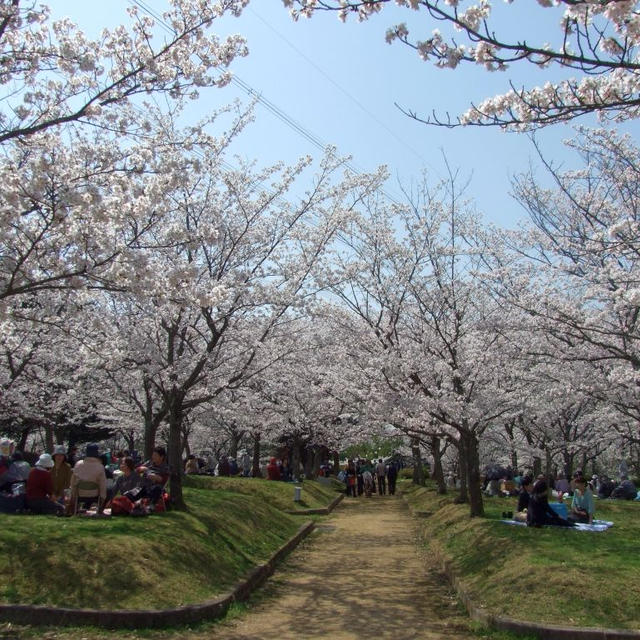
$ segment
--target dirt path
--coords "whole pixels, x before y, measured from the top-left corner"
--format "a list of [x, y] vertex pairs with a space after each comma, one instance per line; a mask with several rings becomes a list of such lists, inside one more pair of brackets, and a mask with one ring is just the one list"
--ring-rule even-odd
[[319, 525], [318, 530], [287, 559], [286, 566], [277, 571], [256, 604], [237, 620], [222, 625], [209, 637], [219, 640], [244, 640], [329, 638], [339, 640], [359, 640], [363, 638], [417, 640], [444, 638], [464, 639], [472, 637], [468, 631], [468, 619], [463, 615], [444, 578], [430, 563], [428, 554], [419, 553], [416, 543], [416, 526], [401, 498], [375, 495], [371, 498], [345, 499], [330, 518]]

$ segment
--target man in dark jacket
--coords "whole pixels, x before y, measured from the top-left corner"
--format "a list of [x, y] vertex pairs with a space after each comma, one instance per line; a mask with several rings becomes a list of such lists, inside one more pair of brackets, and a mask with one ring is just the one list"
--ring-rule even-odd
[[551, 507], [548, 502], [548, 486], [545, 480], [537, 480], [533, 487], [533, 491], [530, 497], [527, 512], [527, 525], [533, 527], [541, 527], [544, 525], [551, 525], [567, 527], [575, 526], [573, 523], [560, 517]]
[[397, 463], [390, 461], [387, 471], [387, 475], [389, 494], [394, 495], [395, 493], [396, 483], [398, 472]]

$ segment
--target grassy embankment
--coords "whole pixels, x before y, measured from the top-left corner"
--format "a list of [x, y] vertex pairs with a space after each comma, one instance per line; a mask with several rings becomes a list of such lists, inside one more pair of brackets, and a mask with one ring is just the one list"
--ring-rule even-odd
[[[253, 479], [195, 477], [186, 480], [185, 497], [190, 511], [157, 514], [144, 518], [119, 517], [110, 519], [60, 518], [49, 516], [0, 515], [0, 602], [111, 609], [128, 608], [165, 608], [200, 602], [226, 592], [254, 567], [264, 561], [293, 534], [307, 518], [283, 513], [294, 508], [292, 484]], [[315, 482], [305, 482], [302, 490], [303, 501], [298, 508], [326, 507], [337, 495], [333, 489]]]
[[404, 496], [415, 510], [431, 514], [422, 523], [425, 545], [433, 544], [436, 549], [453, 563], [453, 568], [476, 605], [484, 607], [493, 614], [541, 623], [586, 627], [640, 629], [640, 579], [640, 503], [623, 501], [596, 501], [596, 518], [613, 521], [615, 526], [602, 533], [582, 532], [558, 528], [533, 528], [508, 526], [500, 522], [502, 511], [515, 509], [516, 499], [489, 498], [485, 500], [486, 518], [469, 518], [467, 505], [453, 505], [454, 494], [439, 497], [432, 487], [418, 488], [403, 482]]

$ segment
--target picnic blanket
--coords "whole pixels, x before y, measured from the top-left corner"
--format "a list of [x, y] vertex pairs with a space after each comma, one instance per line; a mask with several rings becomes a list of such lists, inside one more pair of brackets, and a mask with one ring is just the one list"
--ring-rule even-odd
[[[601, 532], [611, 527], [614, 523], [610, 521], [594, 520], [592, 524], [577, 523], [575, 527], [557, 527], [564, 529], [570, 529], [582, 531]], [[526, 526], [526, 523], [513, 520], [501, 520], [501, 522], [508, 525], [521, 526]], [[554, 525], [546, 525], [550, 527]]]

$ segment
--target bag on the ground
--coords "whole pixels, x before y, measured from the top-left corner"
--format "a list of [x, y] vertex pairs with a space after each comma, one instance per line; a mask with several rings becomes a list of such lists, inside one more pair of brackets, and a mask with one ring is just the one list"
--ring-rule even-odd
[[134, 505], [132, 501], [125, 495], [114, 497], [111, 503], [111, 511], [112, 515], [129, 515], [133, 511]]

